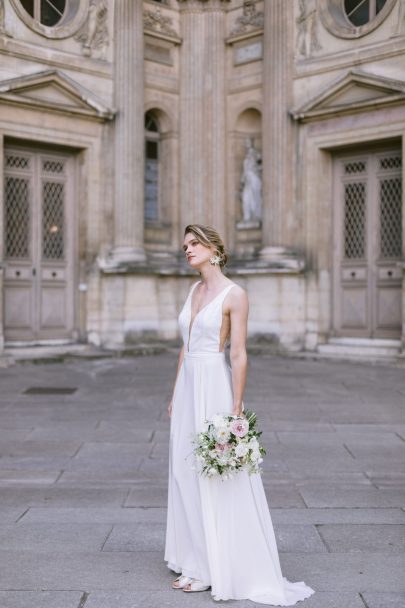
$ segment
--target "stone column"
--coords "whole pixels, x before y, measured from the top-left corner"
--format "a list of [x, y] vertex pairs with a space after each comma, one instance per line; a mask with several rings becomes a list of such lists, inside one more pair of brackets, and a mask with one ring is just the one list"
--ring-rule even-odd
[[224, 234], [226, 222], [225, 195], [226, 132], [225, 123], [225, 13], [228, 0], [179, 0], [181, 11], [181, 33], [184, 41], [181, 48], [180, 93], [180, 215], [181, 228], [190, 223], [202, 223], [212, 225]]
[[294, 222], [293, 213], [293, 189], [294, 171], [293, 126], [289, 113], [292, 97], [293, 35], [293, 0], [272, 0], [264, 3], [265, 22], [264, 27], [263, 94], [263, 215], [262, 223], [263, 229], [263, 248], [260, 256], [267, 258], [283, 256], [284, 247], [292, 244], [291, 226]]
[[115, 104], [117, 115], [115, 126], [115, 175], [114, 248], [111, 258], [116, 262], [142, 261], [145, 257], [143, 246], [144, 216], [144, 69], [143, 46], [143, 2], [136, 0], [117, 0], [115, 4], [114, 27], [114, 70]]

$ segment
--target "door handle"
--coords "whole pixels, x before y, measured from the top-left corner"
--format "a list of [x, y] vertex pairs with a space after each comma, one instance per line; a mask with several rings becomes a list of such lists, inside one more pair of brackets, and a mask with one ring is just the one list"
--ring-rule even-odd
[[351, 272], [351, 277], [355, 278], [354, 277], [356, 276], [356, 272], [354, 271]]
[[393, 273], [392, 270], [389, 270], [387, 273], [388, 276], [391, 277], [392, 277]]
[[32, 275], [35, 276], [36, 276], [36, 270], [34, 267], [32, 270]]

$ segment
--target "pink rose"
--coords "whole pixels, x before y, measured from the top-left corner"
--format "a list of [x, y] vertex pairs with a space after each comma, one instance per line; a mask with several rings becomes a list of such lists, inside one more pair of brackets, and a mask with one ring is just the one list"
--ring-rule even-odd
[[249, 423], [247, 419], [243, 418], [244, 419], [235, 419], [231, 424], [231, 430], [233, 434], [241, 438], [245, 436], [248, 433], [249, 429]]
[[223, 444], [216, 443], [215, 448], [215, 450], [222, 453], [226, 451], [230, 448], [230, 444], [227, 443]]

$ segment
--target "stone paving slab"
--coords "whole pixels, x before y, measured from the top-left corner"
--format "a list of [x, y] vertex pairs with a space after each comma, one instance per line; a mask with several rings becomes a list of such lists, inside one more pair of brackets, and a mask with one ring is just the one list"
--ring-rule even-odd
[[0, 606], [3, 608], [78, 608], [80, 600], [83, 595], [82, 591], [16, 591], [12, 590], [10, 591], [0, 591]]
[[321, 591], [333, 591], [337, 593], [353, 591], [361, 593], [366, 591], [373, 592], [384, 592], [388, 590], [397, 593], [405, 593], [405, 554], [376, 554], [368, 553], [329, 553], [315, 554], [299, 553], [295, 554], [289, 553], [281, 554], [280, 559], [284, 576], [291, 580], [303, 580], [314, 589]]
[[[167, 510], [162, 508], [96, 508], [50, 508], [33, 507], [28, 509], [23, 517], [24, 521], [29, 522], [72, 523], [108, 523], [112, 524], [144, 522], [155, 523], [153, 522], [165, 523]], [[23, 513], [14, 509], [10, 515], [10, 520], [13, 514], [19, 516]], [[405, 520], [405, 511], [403, 514]]]
[[108, 506], [121, 506], [126, 498], [127, 490], [118, 488], [112, 489], [108, 488], [64, 487], [54, 486], [44, 487], [30, 487], [24, 488], [16, 487], [0, 488], [0, 503], [3, 506], [18, 506], [22, 505], [31, 506], [78, 506], [95, 507], [101, 504]]
[[362, 595], [365, 601], [367, 608], [404, 608], [405, 604], [405, 593], [376, 593], [366, 592]]
[[353, 524], [335, 524], [331, 525], [318, 525], [317, 530], [330, 552], [349, 553], [355, 552], [390, 553], [405, 552], [405, 525], [399, 525], [391, 524], [387, 525], [375, 524], [363, 524], [359, 525]]
[[0, 545], [2, 551], [15, 551], [22, 547], [27, 551], [46, 553], [54, 551], [63, 552], [100, 551], [112, 529], [111, 524], [90, 524], [37, 522], [31, 523], [25, 522], [20, 522], [16, 525], [0, 525]]
[[338, 507], [353, 508], [373, 508], [377, 507], [384, 508], [405, 506], [405, 491], [396, 489], [381, 489], [358, 486], [342, 487], [337, 488], [333, 487], [327, 487], [315, 484], [312, 486], [304, 486], [300, 487], [300, 494], [308, 507], [325, 507], [334, 508]]

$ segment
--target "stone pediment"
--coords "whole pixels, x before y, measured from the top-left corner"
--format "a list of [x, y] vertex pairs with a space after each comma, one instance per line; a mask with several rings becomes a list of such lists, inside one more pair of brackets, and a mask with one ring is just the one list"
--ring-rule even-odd
[[294, 119], [300, 121], [306, 121], [327, 118], [342, 114], [347, 114], [405, 102], [405, 82], [382, 77], [360, 71], [351, 70], [335, 80], [319, 93], [300, 107], [292, 110], [291, 114]]
[[5, 103], [31, 107], [47, 111], [55, 111], [59, 113], [80, 115], [87, 118], [92, 118], [100, 120], [111, 120], [114, 116], [115, 112], [90, 91], [66, 75], [56, 70], [48, 70], [26, 76], [0, 81], [0, 103]]

